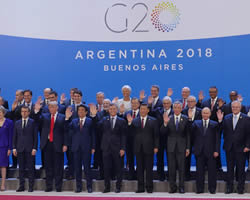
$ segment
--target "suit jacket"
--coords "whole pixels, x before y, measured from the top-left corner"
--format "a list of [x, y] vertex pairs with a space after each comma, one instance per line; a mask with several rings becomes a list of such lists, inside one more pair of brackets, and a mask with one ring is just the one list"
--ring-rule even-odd
[[222, 122], [220, 123], [223, 130], [224, 143], [223, 147], [226, 151], [230, 151], [232, 150], [236, 152], [243, 152], [243, 149], [246, 147], [250, 148], [250, 118], [246, 115], [242, 113], [241, 113], [234, 131], [233, 128], [233, 114], [229, 114], [225, 116]]
[[[73, 113], [72, 114], [71, 119], [79, 118], [78, 117], [77, 109], [75, 104], [74, 104], [72, 105], [71, 105]], [[90, 114], [89, 107], [86, 105], [88, 109], [87, 117], [91, 116], [90, 115], [89, 112]]]
[[[225, 116], [232, 113], [231, 103], [233, 103], [231, 102], [227, 104], [224, 104], [221, 109], [222, 111], [223, 113], [224, 111], [224, 116]], [[245, 106], [243, 105], [242, 104], [241, 113], [247, 114], [247, 111]]]
[[[202, 114], [201, 113], [202, 109], [197, 107], [196, 108], [194, 119], [193, 121], [196, 120], [201, 120], [202, 118]], [[187, 107], [182, 110], [182, 114], [186, 115], [188, 118], [188, 112], [189, 108]]]
[[190, 123], [185, 115], [181, 114], [181, 116], [179, 120], [179, 127], [177, 132], [175, 122], [174, 115], [170, 116], [170, 119], [166, 127], [165, 128], [164, 123], [161, 127], [161, 134], [167, 134], [167, 151], [170, 152], [174, 152], [175, 150], [175, 148], [177, 148], [177, 152], [185, 152], [187, 148], [188, 149], [190, 150], [190, 131], [191, 127]]
[[[149, 115], [157, 119], [159, 127], [161, 127], [162, 123], [163, 125], [163, 119], [164, 109], [165, 108], [161, 107], [156, 108], [158, 109], [150, 110]], [[173, 114], [173, 110], [172, 107], [170, 112], [169, 112], [168, 116], [171, 116]]]
[[159, 128], [158, 123], [156, 119], [148, 115], [147, 118], [144, 128], [141, 127], [141, 118], [139, 117], [135, 117], [137, 118], [133, 119], [132, 123], [129, 127], [129, 131], [132, 131], [134, 135], [134, 152], [136, 153], [140, 152], [141, 148], [142, 148], [144, 153], [147, 154], [154, 154], [154, 148], [159, 148]]
[[22, 125], [22, 119], [15, 122], [13, 140], [13, 149], [16, 149], [18, 153], [19, 152], [31, 152], [33, 148], [34, 149], [37, 149], [38, 138], [37, 133], [38, 135], [38, 129], [36, 124], [34, 120], [30, 118], [29, 118], [27, 122], [26, 126], [23, 130]]
[[5, 109], [9, 109], [9, 105], [7, 100], [4, 100], [3, 106]]
[[[65, 114], [66, 108], [64, 105], [58, 104], [58, 113]], [[48, 105], [45, 105], [42, 109], [42, 113], [49, 113], [49, 110]]]
[[219, 126], [217, 122], [210, 120], [206, 131], [204, 134], [203, 121], [204, 120], [195, 120], [192, 125], [192, 132], [194, 139], [194, 146], [193, 151], [196, 156], [198, 156], [202, 153], [203, 153], [208, 157], [213, 157], [213, 153], [216, 152], [220, 153], [220, 139]]
[[[11, 111], [12, 119], [14, 122], [21, 119], [22, 118], [21, 113], [21, 109], [24, 104], [25, 106], [25, 102], [21, 105], [17, 106], [15, 110], [13, 111]], [[35, 114], [34, 110], [35, 106], [36, 105], [32, 103], [31, 107], [31, 111], [29, 117], [33, 119]]]
[[[217, 112], [219, 108], [218, 102], [219, 96], [214, 104], [213, 111], [212, 109], [210, 119], [214, 121], [218, 122], [217, 113]], [[205, 107], [207, 107], [211, 109], [211, 98], [210, 98], [206, 100], [201, 102], [200, 104], [198, 101], [197, 106], [198, 107], [202, 108], [201, 109]]]
[[[62, 149], [63, 145], [69, 146], [68, 145], [68, 137], [67, 132], [65, 126], [65, 115], [58, 113], [54, 124], [53, 135], [53, 141], [54, 147], [56, 152], [62, 152]], [[40, 112], [36, 114], [34, 118], [38, 123], [41, 128], [41, 132], [40, 147], [43, 151], [48, 141], [48, 137], [50, 132], [51, 114], [50, 113], [46, 113], [42, 114]]]
[[66, 122], [66, 123], [68, 134], [71, 134], [72, 142], [71, 146], [72, 146], [71, 150], [72, 152], [76, 152], [79, 150], [81, 150], [83, 152], [91, 152], [91, 149], [95, 149], [95, 138], [94, 125], [91, 118], [86, 117], [82, 130], [80, 130], [80, 119], [78, 118], [73, 119], [71, 122]]
[[97, 125], [102, 134], [101, 148], [103, 151], [104, 152], [112, 151], [113, 152], [118, 152], [121, 150], [125, 150], [126, 144], [126, 137], [127, 125], [125, 120], [124, 119], [117, 116], [114, 128], [112, 129], [111, 127], [110, 116], [107, 116], [100, 120]]

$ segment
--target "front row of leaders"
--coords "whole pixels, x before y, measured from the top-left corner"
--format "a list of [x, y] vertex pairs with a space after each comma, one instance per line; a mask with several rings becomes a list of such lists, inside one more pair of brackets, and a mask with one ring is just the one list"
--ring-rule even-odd
[[[29, 186], [29, 192], [33, 192], [35, 161], [37, 146], [38, 128], [41, 133], [41, 148], [45, 153], [46, 188], [45, 192], [53, 191], [53, 177], [55, 181], [55, 186], [57, 193], [62, 191], [64, 160], [64, 153], [71, 144], [74, 159], [76, 182], [76, 192], [82, 192], [82, 165], [83, 165], [87, 183], [87, 192], [92, 193], [92, 182], [90, 164], [92, 155], [95, 151], [95, 129], [101, 130], [102, 134], [101, 146], [104, 165], [104, 193], [110, 192], [111, 171], [115, 168], [115, 174], [117, 179], [115, 193], [121, 192], [122, 183], [123, 159], [126, 149], [126, 137], [133, 137], [133, 151], [136, 157], [137, 169], [137, 193], [147, 192], [153, 193], [153, 164], [154, 154], [158, 153], [159, 141], [159, 133], [167, 136], [166, 140], [170, 189], [169, 193], [184, 193], [185, 159], [190, 153], [190, 136], [192, 132], [194, 154], [196, 158], [196, 193], [204, 193], [204, 185], [205, 168], [207, 164], [208, 174], [208, 189], [211, 194], [216, 194], [216, 159], [220, 152], [220, 133], [223, 129], [224, 139], [224, 148], [226, 152], [227, 166], [227, 184], [226, 193], [233, 193], [234, 171], [235, 165], [238, 178], [237, 193], [244, 194], [246, 153], [250, 150], [250, 118], [240, 112], [241, 104], [238, 100], [232, 103], [232, 114], [224, 116], [220, 109], [217, 113], [219, 123], [209, 119], [211, 114], [210, 108], [205, 107], [202, 111], [202, 120], [196, 120], [192, 122], [192, 112], [188, 113], [188, 117], [182, 114], [182, 104], [178, 101], [173, 104], [173, 114], [169, 116], [167, 112], [163, 114], [163, 125], [159, 128], [157, 120], [148, 115], [149, 109], [147, 104], [141, 104], [138, 118], [129, 113], [123, 117], [117, 116], [118, 108], [114, 103], [109, 106], [109, 115], [99, 120], [96, 106], [92, 105], [88, 107], [82, 104], [77, 107], [78, 117], [71, 120], [72, 114], [71, 107], [67, 108], [65, 115], [58, 113], [58, 107], [57, 102], [49, 102], [49, 113], [42, 114], [40, 102], [36, 103], [34, 119], [29, 118], [30, 110], [26, 105], [21, 108], [22, 119], [17, 121], [14, 126], [12, 121], [4, 117], [5, 109], [0, 106], [0, 132], [1, 142], [5, 143], [5, 148], [1, 148], [0, 166], [8, 166], [8, 158], [13, 148], [13, 154], [18, 157], [20, 185], [17, 192], [24, 191], [24, 176], [25, 166], [28, 170]], [[179, 173], [179, 185], [176, 184], [176, 172], [177, 168]], [[4, 176], [2, 180], [1, 191], [5, 190]], [[6, 167], [1, 167], [2, 174], [6, 174]], [[146, 183], [144, 183], [144, 171], [146, 171]]]

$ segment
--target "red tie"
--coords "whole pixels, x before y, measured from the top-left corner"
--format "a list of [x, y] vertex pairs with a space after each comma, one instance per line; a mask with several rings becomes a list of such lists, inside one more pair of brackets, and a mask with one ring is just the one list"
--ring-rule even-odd
[[186, 105], [186, 101], [187, 100], [183, 99], [183, 104], [182, 109], [184, 109]]
[[144, 128], [144, 118], [142, 118], [141, 127], [142, 128]]
[[211, 110], [213, 110], [214, 105], [214, 101], [216, 100], [212, 99], [211, 106]]
[[136, 112], [134, 110], [133, 114], [132, 118], [133, 116], [133, 120], [136, 116]]
[[83, 120], [81, 118], [80, 123], [80, 130], [82, 130], [83, 126]]
[[98, 112], [101, 112], [101, 105], [98, 105]]
[[52, 115], [50, 126], [49, 140], [51, 142], [53, 142], [53, 136], [54, 122], [54, 115]]

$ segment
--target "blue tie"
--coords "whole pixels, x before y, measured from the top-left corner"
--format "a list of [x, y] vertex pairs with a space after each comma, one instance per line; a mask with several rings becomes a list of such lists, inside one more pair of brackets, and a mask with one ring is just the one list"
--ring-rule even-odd
[[111, 129], [115, 128], [114, 127], [114, 119], [115, 118], [111, 117]]
[[237, 121], [237, 115], [234, 115], [233, 122], [233, 130], [234, 128], [234, 131], [237, 124], [238, 119]]
[[176, 125], [175, 123], [176, 127], [176, 131], [178, 131], [179, 121], [179, 117], [176, 117]]

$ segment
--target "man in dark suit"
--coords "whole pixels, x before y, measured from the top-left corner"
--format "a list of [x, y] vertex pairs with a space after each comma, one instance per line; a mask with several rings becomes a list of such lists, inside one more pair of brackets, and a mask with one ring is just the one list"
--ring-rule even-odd
[[22, 106], [21, 111], [22, 119], [19, 120], [15, 122], [13, 140], [13, 154], [18, 157], [19, 165], [19, 176], [20, 182], [19, 187], [16, 192], [20, 192], [24, 191], [25, 187], [24, 188], [25, 181], [24, 177], [25, 167], [28, 169], [29, 185], [29, 192], [33, 192], [34, 179], [35, 173], [35, 166], [34, 159], [36, 154], [38, 138], [37, 139], [38, 130], [35, 122], [33, 119], [29, 118], [30, 111], [29, 107], [25, 106]]
[[70, 99], [66, 99], [65, 94], [63, 93], [60, 98], [60, 104], [64, 105], [67, 109], [68, 106], [72, 106], [75, 102], [74, 101], [74, 92], [78, 90], [77, 88], [71, 88], [70, 91]]
[[179, 100], [182, 104], [182, 109], [185, 109], [188, 105], [187, 100], [190, 95], [190, 88], [188, 87], [183, 87], [181, 93], [182, 98], [183, 99]]
[[76, 90], [75, 92], [74, 90], [74, 103], [75, 104], [71, 105], [73, 114], [72, 115], [73, 120], [74, 118], [78, 118], [77, 107], [78, 106], [81, 104], [85, 104], [84, 100], [83, 102], [82, 100], [82, 96], [83, 96], [81, 91], [80, 90]]
[[131, 130], [134, 135], [134, 151], [136, 156], [137, 166], [137, 172], [138, 188], [136, 193], [142, 193], [145, 191], [144, 180], [144, 172], [146, 169], [146, 189], [148, 193], [153, 193], [153, 166], [154, 154], [158, 153], [159, 143], [159, 127], [156, 119], [148, 115], [149, 110], [147, 104], [142, 103], [140, 107], [140, 117], [134, 118], [129, 114], [127, 116], [130, 132]]
[[[173, 114], [172, 104], [172, 100], [169, 96], [165, 96], [163, 99], [163, 107], [158, 107], [157, 109], [153, 110], [149, 106], [150, 112], [149, 110], [149, 115], [154, 117], [157, 119], [159, 127], [161, 127], [163, 124], [163, 114], [166, 112], [169, 116]], [[160, 134], [159, 138], [159, 147], [157, 155], [157, 171], [159, 176], [159, 180], [162, 181], [166, 180], [165, 179], [164, 166], [164, 152], [166, 148], [166, 142], [167, 138], [165, 134]]]
[[61, 192], [62, 188], [63, 173], [64, 165], [64, 152], [67, 152], [68, 140], [67, 132], [65, 129], [65, 115], [58, 113], [58, 104], [56, 101], [52, 102], [49, 102], [49, 109], [50, 113], [41, 114], [41, 102], [38, 101], [35, 106], [35, 119], [38, 123], [42, 129], [41, 131], [40, 146], [44, 153], [46, 177], [46, 187], [45, 192], [50, 192], [53, 188], [52, 182], [53, 184], [53, 176], [55, 179], [55, 186], [57, 192]]
[[72, 114], [71, 109], [70, 111], [66, 113], [66, 121], [68, 121], [68, 123], [66, 123], [67, 130], [70, 135], [71, 133], [72, 141], [72, 149], [73, 154], [75, 171], [76, 179], [76, 191], [74, 192], [78, 193], [82, 191], [82, 165], [84, 166], [84, 170], [87, 182], [87, 189], [88, 193], [92, 193], [92, 181], [90, 165], [91, 163], [91, 156], [95, 151], [95, 134], [93, 124], [91, 119], [87, 117], [86, 116], [88, 111], [88, 107], [86, 105], [80, 104], [77, 109], [78, 115], [79, 117], [74, 119], [70, 122], [69, 120]]
[[[54, 101], [58, 102], [58, 95], [56, 91], [51, 91], [48, 96], [47, 99], [49, 104], [50, 101]], [[58, 104], [58, 113], [65, 114], [66, 108], [64, 105]], [[43, 106], [42, 107], [42, 113], [49, 113], [48, 104], [47, 104]]]
[[52, 90], [53, 92], [53, 89], [51, 88], [46, 88], [43, 90], [44, 96], [44, 98], [42, 102], [42, 108], [43, 108], [48, 105], [49, 101], [49, 95]]
[[214, 121], [209, 119], [211, 114], [211, 112], [209, 108], [206, 107], [202, 109], [202, 120], [195, 120], [192, 124], [192, 131], [194, 142], [194, 153], [196, 157], [196, 193], [204, 193], [205, 168], [207, 163], [208, 169], [208, 189], [211, 194], [215, 194], [216, 190], [216, 162], [215, 158], [219, 155], [220, 147], [220, 136], [218, 123]]
[[169, 193], [174, 193], [177, 191], [176, 178], [176, 170], [178, 165], [179, 179], [179, 193], [185, 193], [184, 187], [185, 167], [185, 159], [190, 153], [190, 126], [188, 118], [184, 115], [181, 114], [182, 108], [182, 102], [176, 101], [173, 106], [174, 115], [169, 117], [165, 112], [164, 117], [164, 123], [161, 128], [161, 134], [167, 134], [167, 147], [168, 165], [169, 179], [170, 185], [170, 189]]
[[103, 92], [100, 91], [96, 93], [96, 103], [98, 104], [96, 104], [98, 112], [101, 112], [103, 109], [103, 103], [105, 96]]
[[[187, 107], [183, 109], [182, 114], [186, 115], [188, 118], [190, 122], [194, 122], [196, 120], [201, 120], [202, 116], [201, 115], [201, 109], [197, 107], [196, 106], [196, 97], [191, 95], [187, 98]], [[190, 154], [186, 157], [185, 166], [185, 174], [186, 180], [189, 180], [191, 176], [190, 171], [191, 164], [192, 150], [194, 140], [193, 139], [193, 135], [194, 134], [190, 133]]]
[[221, 125], [223, 130], [224, 142], [223, 147], [226, 153], [227, 167], [227, 185], [226, 194], [233, 193], [234, 172], [234, 168], [236, 165], [236, 171], [238, 179], [238, 185], [237, 189], [239, 194], [244, 194], [245, 177], [245, 173], [246, 153], [250, 151], [250, 118], [246, 115], [240, 112], [241, 108], [241, 103], [237, 100], [232, 102], [231, 107], [232, 105], [232, 114], [226, 115], [223, 120], [223, 114], [220, 109], [217, 113], [217, 116]]
[[[127, 125], [124, 119], [117, 116], [118, 109], [117, 105], [111, 103], [109, 110], [109, 116], [103, 118], [102, 120], [97, 123], [98, 127], [102, 130], [102, 134], [101, 149], [103, 153], [104, 171], [104, 180], [105, 188], [103, 192], [104, 193], [110, 192], [110, 184], [111, 176], [112, 162], [116, 173], [117, 180], [115, 193], [120, 193], [122, 185], [122, 172], [123, 168], [122, 164], [122, 160], [125, 153], [126, 141], [126, 137]], [[97, 110], [95, 105], [91, 105], [90, 109], [91, 111], [91, 116], [96, 116]]]

